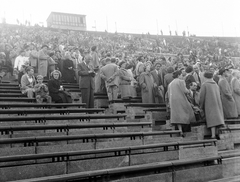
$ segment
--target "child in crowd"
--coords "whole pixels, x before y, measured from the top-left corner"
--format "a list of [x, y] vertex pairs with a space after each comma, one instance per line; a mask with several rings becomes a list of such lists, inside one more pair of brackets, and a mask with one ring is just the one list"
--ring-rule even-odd
[[43, 82], [43, 77], [42, 75], [38, 75], [37, 77], [37, 81], [38, 83], [34, 86], [35, 90], [36, 99], [37, 103], [42, 103], [44, 98], [45, 99], [47, 100], [47, 103], [51, 103], [52, 101], [51, 96], [49, 96], [49, 93], [48, 88]]

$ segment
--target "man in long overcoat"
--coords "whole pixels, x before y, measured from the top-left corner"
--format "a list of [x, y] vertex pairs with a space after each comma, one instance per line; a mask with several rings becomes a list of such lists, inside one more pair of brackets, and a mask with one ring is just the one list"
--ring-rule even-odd
[[230, 87], [229, 82], [228, 83], [227, 78], [230, 74], [228, 69], [223, 68], [219, 70], [219, 75], [221, 75], [220, 79], [218, 83], [220, 90], [221, 98], [223, 106], [224, 119], [225, 118], [234, 118], [238, 117], [238, 114], [236, 105], [235, 101], [233, 97], [232, 91]]
[[94, 90], [95, 86], [94, 79], [95, 73], [93, 69], [89, 64], [91, 60], [91, 56], [90, 55], [86, 55], [88, 56], [85, 56], [83, 62], [79, 64], [79, 73], [78, 71], [79, 76], [81, 76], [80, 84], [79, 86], [81, 90], [82, 103], [86, 103], [86, 108], [93, 108], [94, 106]]
[[213, 79], [213, 73], [209, 72], [205, 72], [207, 73], [204, 73], [205, 81], [202, 85], [201, 87], [200, 94], [200, 107], [204, 110], [206, 118], [207, 127], [212, 129], [211, 130], [212, 134], [212, 138], [215, 138], [216, 136], [216, 127], [224, 124], [224, 120], [222, 103], [220, 95], [220, 91], [219, 87], [215, 81]]

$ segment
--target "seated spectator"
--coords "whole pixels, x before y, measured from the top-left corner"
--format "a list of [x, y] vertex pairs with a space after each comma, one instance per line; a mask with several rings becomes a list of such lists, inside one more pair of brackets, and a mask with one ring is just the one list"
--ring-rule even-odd
[[37, 82], [38, 82], [34, 87], [35, 91], [35, 95], [37, 103], [42, 103], [45, 98], [47, 101], [47, 103], [51, 103], [51, 96], [49, 96], [49, 93], [48, 88], [43, 82], [43, 77], [42, 75], [38, 75], [37, 78]]
[[21, 78], [21, 88], [22, 94], [27, 94], [27, 97], [30, 98], [34, 98], [34, 86], [36, 82], [35, 79], [34, 75], [34, 71], [33, 67], [30, 67], [30, 66], [26, 68], [26, 72]]
[[51, 78], [48, 82], [49, 93], [52, 99], [55, 103], [71, 103], [72, 101], [71, 96], [68, 92], [64, 91], [64, 89], [62, 85], [61, 87], [61, 82], [60, 80], [61, 76], [62, 76], [60, 71], [56, 70], [54, 70], [51, 74]]

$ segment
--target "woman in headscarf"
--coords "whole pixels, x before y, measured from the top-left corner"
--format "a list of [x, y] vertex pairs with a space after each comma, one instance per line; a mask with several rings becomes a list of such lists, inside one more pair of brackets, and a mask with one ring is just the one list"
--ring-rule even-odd
[[27, 94], [28, 99], [29, 98], [33, 98], [34, 96], [34, 86], [36, 83], [36, 81], [34, 75], [34, 68], [30, 66], [26, 68], [26, 73], [22, 76], [21, 81], [21, 88], [22, 94]]
[[53, 102], [54, 101], [56, 103], [71, 103], [72, 101], [71, 96], [68, 92], [64, 91], [64, 89], [62, 85], [61, 87], [61, 82], [60, 80], [61, 76], [62, 76], [60, 71], [56, 70], [54, 70], [51, 74], [51, 78], [48, 82], [49, 95], [51, 96]]
[[168, 94], [170, 109], [170, 118], [171, 124], [176, 125], [177, 125], [178, 129], [181, 133], [183, 136], [182, 125], [190, 124], [190, 122], [196, 122], [196, 121], [193, 109], [192, 109], [191, 105], [187, 99], [186, 94], [187, 92], [188, 94], [188, 88], [187, 90], [185, 81], [180, 79], [179, 77], [181, 73], [180, 71], [175, 71], [173, 74], [173, 76], [174, 80], [169, 84], [168, 89]]
[[143, 103], [154, 103], [154, 95], [153, 91], [154, 85], [154, 81], [151, 72], [150, 73], [152, 64], [150, 61], [147, 61], [145, 64], [145, 71], [142, 73], [141, 74], [139, 78], [139, 84], [141, 88], [142, 102]]
[[63, 78], [62, 78], [65, 82], [69, 83], [73, 83], [76, 82], [74, 67], [73, 62], [71, 57], [70, 52], [67, 51], [65, 54], [65, 60], [63, 62], [63, 71], [62, 69]]
[[123, 61], [119, 63], [120, 70], [119, 71], [119, 89], [121, 94], [121, 98], [124, 99], [128, 99], [132, 97], [131, 90], [131, 77], [127, 70], [125, 69], [126, 67], [126, 63], [127, 62]]

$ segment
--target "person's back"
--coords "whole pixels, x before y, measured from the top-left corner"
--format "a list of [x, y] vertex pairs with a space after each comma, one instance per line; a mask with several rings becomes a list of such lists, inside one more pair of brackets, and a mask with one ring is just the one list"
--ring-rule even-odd
[[113, 63], [110, 63], [106, 65], [101, 68], [101, 71], [104, 76], [108, 79], [113, 75], [115, 74], [118, 68], [118, 66], [117, 65]]

